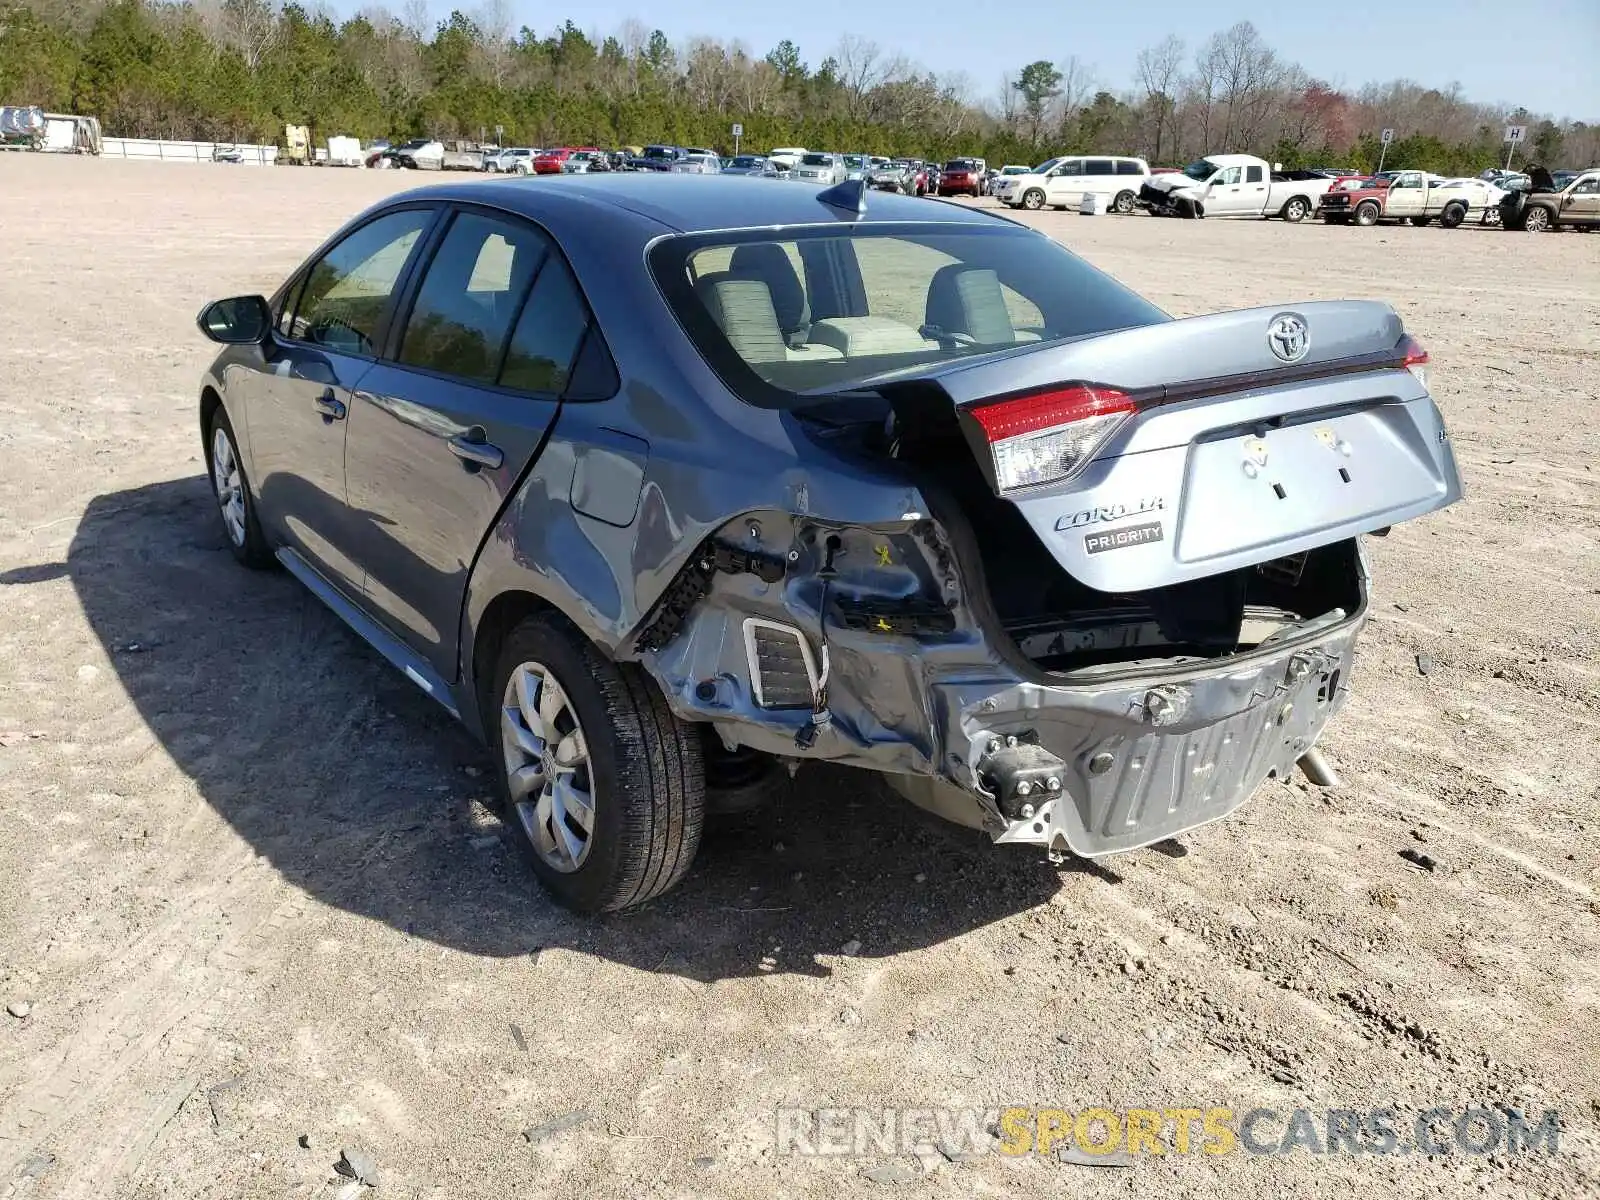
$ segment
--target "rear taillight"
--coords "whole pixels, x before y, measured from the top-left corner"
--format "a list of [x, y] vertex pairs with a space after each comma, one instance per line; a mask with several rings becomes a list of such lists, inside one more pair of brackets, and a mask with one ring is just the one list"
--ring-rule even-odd
[[1413, 337], [1406, 335], [1402, 339], [1398, 347], [1402, 357], [1401, 365], [1413, 374], [1426, 389], [1428, 382], [1428, 370], [1430, 358], [1425, 348]]
[[1121, 391], [1083, 384], [988, 403], [967, 409], [991, 452], [996, 490], [1003, 494], [1066, 480], [1080, 470], [1137, 408], [1134, 401]]

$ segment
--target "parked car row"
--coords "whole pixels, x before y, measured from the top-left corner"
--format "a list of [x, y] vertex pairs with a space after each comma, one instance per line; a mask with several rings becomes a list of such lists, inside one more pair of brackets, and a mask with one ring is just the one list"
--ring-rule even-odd
[[1486, 179], [1448, 178], [1414, 170], [1388, 172], [1358, 180], [1345, 181], [1319, 199], [1318, 213], [1326, 223], [1371, 226], [1383, 221], [1406, 221], [1422, 227], [1437, 219], [1442, 227], [1453, 228], [1470, 219], [1476, 224], [1496, 224], [1499, 220], [1498, 204], [1506, 192]]

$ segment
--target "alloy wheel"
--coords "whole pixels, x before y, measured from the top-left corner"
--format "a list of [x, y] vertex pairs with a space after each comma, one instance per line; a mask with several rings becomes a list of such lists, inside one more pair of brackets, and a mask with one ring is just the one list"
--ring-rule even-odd
[[242, 477], [235, 452], [226, 430], [219, 424], [213, 433], [212, 468], [215, 493], [230, 539], [236, 547], [243, 547], [246, 536], [246, 519]]
[[589, 856], [595, 833], [595, 796], [586, 738], [570, 700], [547, 666], [529, 661], [512, 670], [502, 703], [501, 736], [510, 799], [522, 829], [542, 861], [558, 872], [570, 873], [582, 866]]

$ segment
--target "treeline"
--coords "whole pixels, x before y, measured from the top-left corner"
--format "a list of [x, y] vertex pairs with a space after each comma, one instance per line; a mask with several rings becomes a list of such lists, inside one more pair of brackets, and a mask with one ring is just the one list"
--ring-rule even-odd
[[1376, 166], [1381, 128], [1397, 129], [1386, 164], [1465, 175], [1504, 161], [1503, 125], [1524, 124], [1530, 136], [1518, 159], [1584, 167], [1600, 160], [1600, 124], [1564, 120], [1468, 101], [1457, 86], [1441, 91], [1401, 80], [1344, 93], [1279, 56], [1246, 21], [1194, 47], [1170, 37], [1138, 55], [1132, 88], [1110, 90], [1078, 59], [1033, 61], [985, 91], [964, 74], [935, 74], [860, 38], [845, 37], [815, 66], [788, 40], [763, 55], [739, 43], [697, 37], [681, 45], [635, 21], [601, 38], [568, 22], [546, 33], [512, 28], [506, 0], [493, 0], [429, 27], [417, 0], [401, 16], [374, 6], [347, 20], [279, 0], [0, 0], [0, 102], [98, 115], [109, 134], [274, 143], [286, 122], [311, 125], [314, 135], [489, 137], [501, 126], [507, 143], [624, 145], [666, 141], [731, 149], [731, 124], [741, 122], [747, 148], [793, 145], [929, 157], [979, 153], [992, 162], [1033, 162], [1052, 154], [1077, 151], [1138, 153], [1159, 164], [1178, 164], [1206, 152], [1253, 151], [1288, 165]]

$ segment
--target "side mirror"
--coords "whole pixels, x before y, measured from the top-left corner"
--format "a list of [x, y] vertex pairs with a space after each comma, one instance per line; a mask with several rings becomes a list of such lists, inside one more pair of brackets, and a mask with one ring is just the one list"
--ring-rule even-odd
[[272, 318], [270, 307], [266, 299], [258, 294], [217, 300], [204, 307], [197, 316], [197, 326], [208, 339], [223, 344], [240, 345], [264, 342], [271, 328]]

